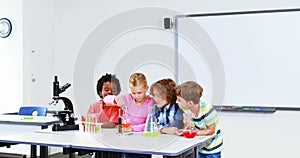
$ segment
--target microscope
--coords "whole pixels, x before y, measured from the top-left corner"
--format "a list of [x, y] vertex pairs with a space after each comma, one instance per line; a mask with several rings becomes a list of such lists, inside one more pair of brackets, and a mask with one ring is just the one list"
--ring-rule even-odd
[[79, 130], [79, 125], [77, 124], [76, 126], [75, 122], [73, 105], [70, 99], [69, 99], [65, 97], [60, 97], [59, 94], [63, 92], [72, 85], [69, 83], [67, 83], [61, 87], [60, 88], [57, 76], [54, 76], [53, 89], [53, 101], [54, 105], [58, 103], [58, 101], [62, 100], [65, 106], [64, 110], [58, 111], [55, 112], [54, 116], [58, 117], [60, 119], [61, 123], [54, 124], [52, 127], [52, 131], [56, 131], [73, 130]]

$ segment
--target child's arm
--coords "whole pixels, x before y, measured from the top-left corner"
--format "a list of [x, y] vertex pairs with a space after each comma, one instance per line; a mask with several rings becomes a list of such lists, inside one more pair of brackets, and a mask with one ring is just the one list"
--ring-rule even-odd
[[197, 131], [197, 135], [199, 136], [203, 136], [210, 135], [214, 134], [216, 129], [215, 123], [212, 124], [208, 126], [207, 127], [206, 129], [202, 129]]
[[161, 133], [166, 134], [170, 134], [174, 135], [178, 133], [178, 128], [176, 127], [163, 127], [165, 128], [161, 128], [160, 131]]

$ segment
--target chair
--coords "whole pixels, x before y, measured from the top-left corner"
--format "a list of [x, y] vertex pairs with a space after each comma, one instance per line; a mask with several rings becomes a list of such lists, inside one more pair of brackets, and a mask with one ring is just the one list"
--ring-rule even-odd
[[[47, 112], [47, 108], [46, 107], [36, 106], [23, 106], [25, 107], [20, 107], [18, 115], [27, 115], [34, 116], [32, 115], [41, 116], [46, 116]], [[38, 114], [35, 114], [36, 113]]]

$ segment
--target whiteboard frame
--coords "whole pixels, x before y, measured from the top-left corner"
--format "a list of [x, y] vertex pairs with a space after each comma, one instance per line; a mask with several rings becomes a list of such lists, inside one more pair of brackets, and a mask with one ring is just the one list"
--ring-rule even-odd
[[[179, 62], [179, 36], [178, 27], [179, 23], [178, 21], [182, 18], [204, 17], [209, 16], [217, 16], [244, 15], [254, 14], [271, 13], [276, 13], [295, 12], [300, 12], [300, 8], [295, 8], [291, 9], [286, 9], [268, 10], [264, 10], [246, 11], [230, 12], [210, 13], [195, 14], [179, 15], [175, 16], [175, 25], [174, 23], [175, 29], [175, 40], [176, 58], [177, 62], [176, 67], [176, 73], [179, 77], [180, 75], [179, 64], [178, 60]], [[276, 106], [281, 110], [287, 110], [289, 109], [296, 110], [294, 109], [299, 110], [299, 105], [291, 105], [287, 106], [277, 105], [262, 105], [265, 106], [272, 106], [270, 107]], [[217, 101], [219, 103], [216, 105], [220, 105], [222, 106], [225, 105], [221, 103], [223, 98], [222, 98]], [[216, 91], [221, 90], [216, 88], [216, 87], [212, 90]], [[253, 105], [250, 104], [245, 106], [260, 106], [258, 105]], [[223, 89], [220, 91], [225, 91], [225, 86], [224, 89]], [[240, 105], [235, 105], [238, 106], [242, 106]], [[223, 74], [224, 76], [226, 75], [224, 74]]]

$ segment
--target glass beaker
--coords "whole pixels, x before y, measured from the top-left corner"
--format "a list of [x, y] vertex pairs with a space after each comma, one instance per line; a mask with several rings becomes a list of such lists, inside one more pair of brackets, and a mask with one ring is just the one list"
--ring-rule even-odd
[[192, 130], [194, 129], [193, 116], [192, 111], [189, 109], [183, 109], [184, 113], [183, 118], [184, 118], [183, 123], [184, 121], [184, 127], [187, 129], [192, 129]]
[[123, 130], [125, 128], [130, 128], [131, 127], [131, 123], [130, 118], [127, 112], [128, 108], [127, 106], [122, 106], [121, 110], [122, 108], [123, 111], [122, 122], [122, 126]]
[[148, 110], [148, 114], [146, 122], [145, 127], [143, 134], [146, 137], [156, 137], [160, 135], [160, 132], [158, 127], [158, 123], [156, 118], [154, 109], [153, 107], [149, 107]]
[[122, 106], [121, 108], [123, 112], [121, 119], [122, 118], [121, 122], [122, 123], [121, 127], [122, 125], [122, 134], [125, 135], [132, 135], [131, 122], [130, 117], [128, 113], [128, 107], [126, 106]]

